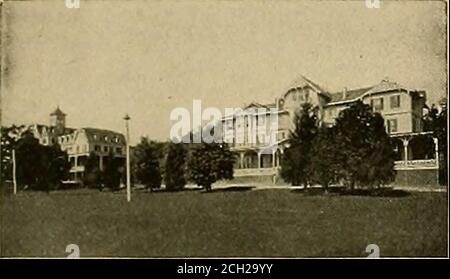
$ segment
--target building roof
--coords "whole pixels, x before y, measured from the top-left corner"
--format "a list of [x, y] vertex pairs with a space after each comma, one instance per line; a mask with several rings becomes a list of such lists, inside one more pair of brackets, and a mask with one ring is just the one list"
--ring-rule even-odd
[[357, 99], [365, 93], [369, 91], [373, 87], [367, 87], [363, 88], [348, 90], [344, 90], [339, 92], [331, 93], [330, 96], [331, 97], [330, 101], [331, 103]]
[[382, 92], [394, 91], [399, 90], [408, 90], [409, 92], [409, 89], [401, 85], [396, 82], [389, 81], [388, 79], [383, 79], [381, 82], [371, 88], [369, 91], [368, 91], [364, 93], [370, 94]]
[[299, 76], [299, 77], [292, 82], [285, 92], [283, 96], [286, 97], [286, 94], [293, 89], [308, 86], [310, 87], [318, 93], [330, 98], [330, 96], [328, 92], [316, 83], [314, 82], [302, 75]]
[[50, 114], [51, 116], [55, 115], [59, 116], [63, 116], [67, 115], [59, 108], [59, 106], [51, 113]]
[[[102, 129], [86, 127], [81, 129], [84, 130], [89, 142], [96, 143], [108, 142], [112, 143], [121, 144], [125, 144], [126, 142], [125, 136], [122, 134], [114, 131]], [[116, 137], [118, 140], [118, 142], [116, 142]]]
[[[55, 129], [55, 127], [47, 125], [41, 124], [34, 124], [29, 126], [31, 128], [40, 134], [42, 134], [42, 133], [45, 128], [47, 132], [54, 133]], [[64, 135], [72, 133], [77, 129], [72, 128], [64, 127], [64, 131], [63, 129], [62, 134], [57, 134], [60, 135]]]
[[329, 103], [326, 105], [332, 105], [339, 102], [347, 102], [356, 100], [364, 96], [364, 95], [368, 95], [377, 93], [393, 91], [407, 91], [413, 94], [418, 93], [420, 97], [424, 97], [424, 91], [411, 90], [395, 82], [390, 81], [385, 79], [379, 83], [373, 86], [355, 89], [343, 91], [336, 92], [330, 94], [331, 98]]
[[316, 90], [317, 91], [321, 92], [325, 92], [327, 90], [323, 90], [319, 85], [302, 75], [301, 75], [291, 83], [289, 89], [302, 87], [309, 86]]
[[249, 104], [244, 106], [243, 110], [244, 108], [244, 110], [250, 108], [254, 107], [259, 108], [270, 108], [269, 105], [262, 104], [257, 102], [252, 102]]

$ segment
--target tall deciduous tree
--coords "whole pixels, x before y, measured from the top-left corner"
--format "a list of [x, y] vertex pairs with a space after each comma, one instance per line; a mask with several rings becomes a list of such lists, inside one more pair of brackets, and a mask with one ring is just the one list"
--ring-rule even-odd
[[103, 180], [105, 184], [106, 187], [113, 189], [117, 189], [121, 186], [120, 185], [122, 174], [121, 170], [123, 169], [123, 165], [124, 161], [119, 158], [116, 158], [112, 152], [110, 152], [108, 156], [108, 157], [105, 158], [105, 165], [103, 173]]
[[313, 143], [311, 152], [312, 152], [311, 160], [310, 164], [311, 169], [312, 177], [313, 182], [320, 184], [324, 188], [326, 193], [328, 191], [328, 187], [331, 183], [335, 181], [339, 174], [341, 169], [335, 138], [335, 128], [321, 127]]
[[289, 133], [289, 142], [290, 146], [286, 149], [281, 164], [281, 176], [285, 181], [289, 182], [293, 185], [304, 185], [305, 189], [311, 182], [311, 177], [312, 171], [310, 166], [312, 157], [311, 148], [318, 131], [318, 118], [316, 112], [309, 103], [304, 103], [299, 111], [297, 111], [294, 120], [294, 130]]
[[207, 191], [211, 191], [212, 184], [221, 179], [233, 179], [233, 171], [234, 157], [227, 144], [223, 143], [203, 143], [193, 144], [191, 146], [188, 159], [189, 178], [198, 185], [204, 187]]
[[100, 169], [99, 162], [99, 156], [97, 155], [93, 152], [91, 152], [87, 158], [85, 163], [84, 166], [84, 174], [83, 183], [87, 186], [93, 188], [101, 188], [101, 186], [103, 182], [103, 178], [102, 173]]
[[187, 156], [187, 147], [182, 143], [178, 143], [170, 142], [167, 146], [167, 155], [165, 163], [165, 173], [164, 178], [166, 189], [171, 190], [180, 190], [185, 186], [186, 182], [185, 176]]
[[336, 119], [336, 146], [342, 170], [341, 176], [352, 189], [355, 185], [362, 186], [378, 186], [392, 182], [395, 178], [395, 172], [394, 168], [395, 156], [393, 145], [384, 125], [384, 120], [380, 114], [373, 112], [370, 106], [359, 101], [343, 111], [342, 111]]
[[433, 132], [433, 134], [438, 140], [438, 147], [440, 155], [439, 162], [440, 165], [439, 176], [440, 183], [445, 185], [447, 182], [448, 173], [447, 146], [447, 100], [443, 98], [441, 106], [443, 108], [440, 110], [433, 104], [423, 119], [424, 123], [424, 130]]
[[59, 145], [47, 146], [40, 145], [38, 140], [29, 132], [26, 132], [17, 142], [15, 147], [16, 151], [17, 171], [17, 180], [19, 185], [27, 186], [33, 190], [43, 190], [48, 191], [52, 189], [57, 189], [62, 181], [68, 178], [70, 167], [66, 152], [61, 151]]
[[12, 153], [14, 148], [16, 148], [16, 145], [19, 139], [22, 138], [22, 134], [25, 129], [24, 125], [20, 126], [13, 125], [9, 127], [1, 127], [1, 143], [0, 145], [1, 149], [0, 153], [1, 161], [1, 175], [3, 181], [8, 180], [12, 180]]
[[136, 181], [141, 183], [145, 185], [151, 189], [159, 188], [161, 184], [161, 180], [160, 159], [162, 150], [161, 145], [153, 141], [150, 141], [147, 137], [142, 137], [140, 143], [134, 148], [133, 153], [133, 172], [135, 176]]

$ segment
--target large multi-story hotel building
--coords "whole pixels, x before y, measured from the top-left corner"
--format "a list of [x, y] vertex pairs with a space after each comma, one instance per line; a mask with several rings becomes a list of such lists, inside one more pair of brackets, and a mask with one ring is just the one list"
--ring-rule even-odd
[[[423, 131], [422, 118], [426, 100], [426, 91], [411, 89], [385, 79], [373, 86], [356, 89], [345, 89], [339, 92], [328, 92], [315, 83], [305, 77], [301, 76], [276, 98], [274, 103], [268, 104], [251, 103], [243, 108], [244, 121], [237, 121], [238, 117], [234, 115], [228, 116], [222, 119], [223, 140], [230, 143], [232, 151], [236, 154], [235, 179], [242, 181], [282, 183], [279, 174], [280, 160], [288, 143], [287, 139], [290, 131], [293, 127], [293, 119], [296, 112], [304, 102], [310, 103], [317, 111], [321, 125], [333, 125], [338, 113], [358, 100], [371, 105], [373, 109], [381, 114], [385, 120], [386, 129], [396, 144], [397, 161], [395, 167], [397, 171], [396, 184], [410, 184], [416, 182], [422, 184], [437, 184], [439, 165], [438, 159], [437, 139], [432, 137], [431, 133]], [[259, 116], [270, 120], [269, 113], [277, 115], [276, 131], [268, 131], [268, 120], [258, 121]], [[270, 142], [260, 141], [251, 134], [260, 133], [274, 134], [275, 141]], [[263, 125], [252, 125], [252, 123], [263, 123]], [[263, 114], [261, 108], [266, 109]], [[235, 140], [241, 136], [242, 140]]]
[[71, 164], [70, 175], [70, 181], [81, 181], [84, 176], [85, 172], [84, 166], [88, 156], [92, 153], [97, 157], [99, 170], [103, 170], [106, 161], [112, 152], [115, 158], [125, 158], [125, 151], [126, 141], [123, 134], [108, 130], [93, 128], [81, 128], [75, 129], [66, 127], [66, 114], [61, 111], [58, 107], [55, 111], [50, 114], [50, 125], [35, 124], [30, 126], [30, 129], [41, 144], [48, 145], [59, 144], [62, 150], [67, 152]]

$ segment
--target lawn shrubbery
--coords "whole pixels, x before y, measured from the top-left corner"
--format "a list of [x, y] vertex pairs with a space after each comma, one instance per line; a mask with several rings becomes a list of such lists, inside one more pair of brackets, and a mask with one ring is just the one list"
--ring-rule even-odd
[[188, 150], [184, 143], [177, 143], [171, 142], [167, 145], [167, 149], [166, 151], [167, 155], [165, 165], [165, 173], [164, 180], [166, 189], [170, 191], [174, 191], [183, 189], [186, 183], [186, 163], [188, 152]]
[[48, 191], [59, 188], [62, 181], [67, 179], [69, 174], [70, 164], [68, 160], [67, 154], [60, 149], [59, 145], [47, 146], [41, 145], [30, 131], [19, 132], [20, 128], [14, 126], [8, 129], [2, 127], [2, 178], [5, 180], [12, 180], [12, 150], [14, 150], [17, 164], [16, 171], [17, 184], [24, 188], [33, 190]]
[[351, 189], [358, 187], [378, 187], [392, 182], [395, 177], [394, 163], [395, 159], [394, 148], [384, 126], [384, 120], [380, 114], [372, 111], [371, 106], [358, 102], [342, 111], [336, 119], [335, 125], [331, 127], [319, 126], [317, 112], [311, 110], [311, 106], [305, 103], [295, 117], [295, 129], [290, 133], [289, 140], [290, 145], [285, 152], [286, 156], [283, 157], [281, 175], [285, 180], [295, 185], [302, 185], [306, 188], [313, 183], [321, 184], [327, 190], [329, 183], [342, 183]]

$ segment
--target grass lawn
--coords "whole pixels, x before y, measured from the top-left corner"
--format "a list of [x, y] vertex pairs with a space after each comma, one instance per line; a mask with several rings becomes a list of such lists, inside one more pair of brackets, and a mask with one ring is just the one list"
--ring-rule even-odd
[[2, 199], [1, 247], [2, 256], [66, 257], [65, 247], [71, 243], [79, 244], [81, 257], [106, 256], [153, 257], [336, 257], [366, 257], [365, 247], [372, 243], [379, 245], [381, 256], [447, 256], [447, 193], [414, 193], [400, 197], [378, 197], [341, 195], [331, 194], [327, 196], [306, 194], [289, 190], [274, 190], [254, 191], [219, 191], [207, 193], [192, 190], [172, 193], [134, 193], [130, 204], [123, 193], [102, 192], [86, 190], [63, 191], [49, 193], [21, 192], [15, 197], [8, 195]]

